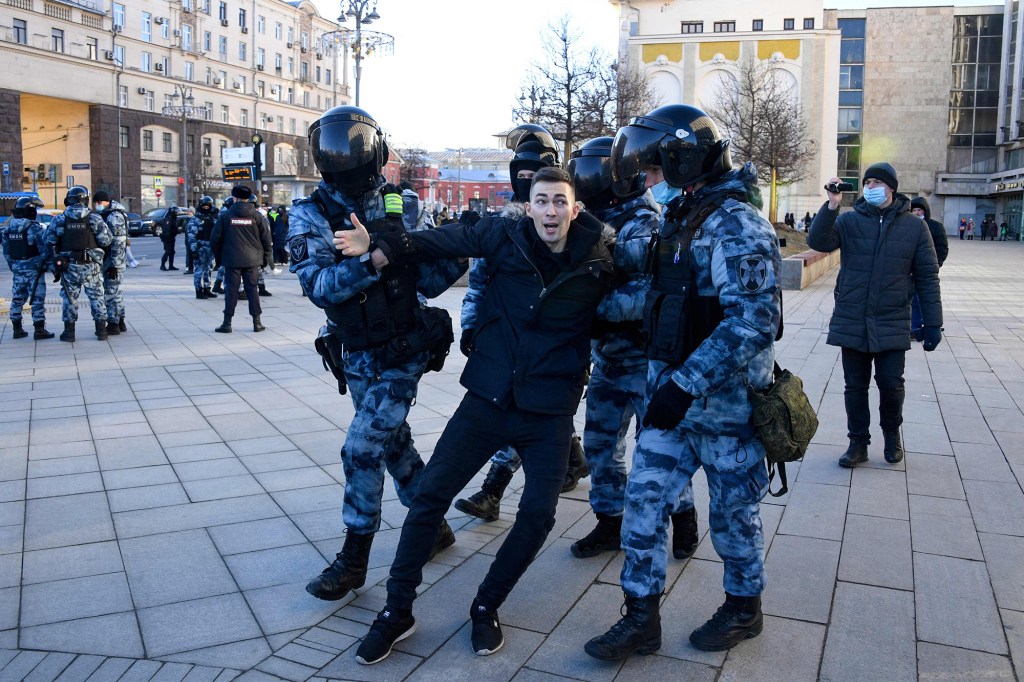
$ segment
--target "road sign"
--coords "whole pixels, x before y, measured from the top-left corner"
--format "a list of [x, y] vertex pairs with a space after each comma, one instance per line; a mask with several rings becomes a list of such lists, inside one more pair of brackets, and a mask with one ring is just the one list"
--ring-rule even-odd
[[157, 190], [162, 189], [163, 182], [162, 181], [162, 177], [156, 175], [153, 179], [153, 185]]
[[158, 189], [155, 190], [155, 195], [157, 199], [161, 198], [163, 194], [162, 190], [158, 188]]
[[5, 177], [10, 175], [10, 166], [9, 162], [3, 162], [2, 167], [2, 173]]

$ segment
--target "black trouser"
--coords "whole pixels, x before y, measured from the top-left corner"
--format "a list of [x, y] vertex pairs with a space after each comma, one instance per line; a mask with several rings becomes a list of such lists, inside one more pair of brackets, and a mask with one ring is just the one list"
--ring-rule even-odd
[[225, 279], [224, 283], [225, 293], [225, 305], [224, 312], [225, 316], [230, 317], [234, 314], [238, 298], [238, 287], [241, 280], [248, 303], [250, 315], [255, 316], [261, 315], [261, 307], [258, 292], [258, 281], [260, 270], [259, 265], [246, 268], [225, 267]]
[[870, 413], [868, 391], [870, 385], [872, 362], [875, 370], [875, 381], [879, 391], [880, 403], [880, 425], [883, 431], [897, 431], [903, 422], [902, 411], [905, 395], [904, 380], [905, 350], [893, 350], [874, 353], [868, 353], [842, 347], [842, 362], [845, 380], [845, 402], [848, 424], [849, 438], [870, 441]]
[[164, 252], [161, 259], [161, 266], [168, 265], [169, 267], [173, 267], [173, 261], [175, 253], [175, 246], [176, 238], [163, 238]]
[[497, 450], [507, 445], [514, 446], [521, 458], [526, 480], [515, 522], [495, 557], [477, 595], [481, 603], [492, 609], [499, 608], [541, 548], [554, 523], [554, 513], [567, 468], [570, 442], [573, 427], [571, 415], [546, 415], [525, 411], [514, 406], [503, 410], [483, 398], [468, 393], [444, 430], [421, 476], [416, 493], [406, 518], [387, 586], [387, 604], [393, 608], [410, 609], [444, 516], [453, 500]]

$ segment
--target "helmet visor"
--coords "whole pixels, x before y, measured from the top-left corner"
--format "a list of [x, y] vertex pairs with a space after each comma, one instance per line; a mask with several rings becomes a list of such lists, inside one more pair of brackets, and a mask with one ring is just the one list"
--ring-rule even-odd
[[616, 192], [625, 195], [639, 174], [648, 167], [661, 165], [658, 146], [667, 133], [649, 128], [632, 125], [627, 125], [618, 131], [613, 141], [611, 153], [611, 174]]
[[610, 161], [607, 156], [589, 156], [579, 155], [569, 160], [568, 171], [573, 178], [577, 198], [587, 204], [599, 195], [611, 189], [612, 183]]
[[310, 142], [317, 168], [323, 173], [337, 173], [353, 170], [369, 164], [377, 164], [381, 155], [379, 132], [374, 126], [360, 121], [332, 121], [318, 127], [310, 134]]
[[539, 142], [541, 146], [553, 152], [557, 152], [557, 147], [553, 138], [549, 132], [537, 126], [530, 125], [517, 127], [509, 132], [506, 137], [506, 147], [511, 150], [516, 150], [523, 142], [534, 141]]

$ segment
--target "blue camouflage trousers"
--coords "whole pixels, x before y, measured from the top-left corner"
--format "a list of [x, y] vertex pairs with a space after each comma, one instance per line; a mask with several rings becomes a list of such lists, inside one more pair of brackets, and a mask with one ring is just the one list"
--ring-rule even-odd
[[61, 294], [63, 302], [63, 309], [62, 318], [64, 322], [75, 322], [78, 318], [77, 303], [83, 288], [90, 303], [92, 317], [94, 321], [106, 321], [106, 305], [104, 299], [104, 289], [103, 276], [100, 271], [100, 266], [95, 263], [71, 263], [62, 275], [62, 287]]
[[350, 533], [373, 534], [379, 530], [385, 471], [391, 474], [400, 502], [407, 507], [411, 504], [424, 464], [414, 446], [410, 428], [406, 420], [417, 393], [418, 383], [426, 367], [428, 353], [422, 353], [413, 361], [390, 367], [379, 363], [374, 351], [344, 352], [344, 371], [355, 410], [341, 452], [345, 481], [343, 520]]
[[[10, 310], [10, 320], [15, 321], [22, 320], [22, 310], [24, 305], [31, 300], [32, 316], [33, 321], [45, 321], [45, 313], [46, 275], [39, 276], [38, 268], [33, 265], [24, 266], [25, 261], [13, 261], [12, 265], [13, 283]], [[38, 263], [38, 259], [33, 259], [32, 263]], [[33, 301], [33, 286], [35, 297]]]
[[[586, 397], [586, 420], [583, 435], [583, 447], [591, 478], [590, 503], [594, 512], [620, 517], [623, 513], [627, 476], [625, 461], [626, 440], [631, 422], [635, 415], [638, 427], [646, 412], [647, 364], [602, 362], [595, 356]], [[694, 508], [692, 485], [688, 484], [682, 489], [677, 505], [670, 513], [676, 513]]]
[[667, 558], [667, 530], [672, 507], [699, 467], [703, 467], [707, 476], [710, 498], [709, 513], [710, 533], [715, 549], [724, 562], [723, 584], [726, 592], [738, 596], [757, 596], [764, 590], [763, 537], [758, 501], [768, 482], [764, 448], [756, 436], [745, 438], [687, 432], [679, 428], [668, 431], [645, 427], [640, 434], [626, 491], [626, 504], [622, 527], [622, 543], [625, 559], [621, 574], [621, 586], [628, 596], [643, 597], [664, 593]]
[[212, 284], [211, 267], [212, 269], [213, 255], [212, 250], [208, 241], [197, 241], [198, 248], [194, 256], [193, 262], [194, 278], [194, 287], [197, 289], [206, 289], [211, 288]]
[[105, 270], [103, 274], [103, 283], [106, 318], [109, 322], [118, 322], [125, 314], [125, 310], [124, 297], [122, 289], [124, 269], [116, 268], [116, 277], [112, 278], [108, 276]]

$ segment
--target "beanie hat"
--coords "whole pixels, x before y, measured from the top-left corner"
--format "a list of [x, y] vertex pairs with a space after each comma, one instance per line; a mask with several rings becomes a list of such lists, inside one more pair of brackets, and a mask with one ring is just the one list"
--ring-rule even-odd
[[927, 201], [924, 197], [914, 197], [911, 202], [911, 209], [919, 208], [923, 210], [925, 219], [930, 219], [930, 207]]
[[110, 200], [109, 194], [104, 191], [98, 191], [93, 195], [93, 199], [94, 203], [97, 202], [109, 202]]
[[865, 172], [863, 178], [864, 182], [872, 178], [880, 180], [890, 187], [894, 192], [898, 190], [898, 183], [896, 171], [891, 164], [885, 162], [881, 162], [869, 166]]
[[232, 187], [231, 192], [231, 196], [243, 200], [248, 200], [253, 194], [252, 190], [247, 186], [238, 184]]

